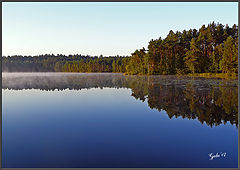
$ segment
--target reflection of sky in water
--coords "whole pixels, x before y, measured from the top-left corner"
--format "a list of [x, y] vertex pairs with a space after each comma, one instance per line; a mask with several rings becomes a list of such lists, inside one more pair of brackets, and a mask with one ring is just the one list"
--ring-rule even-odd
[[[43, 91], [34, 89], [30, 90], [21, 90], [17, 91], [11, 90], [3, 90], [2, 94], [5, 96], [3, 100], [11, 102], [13, 102], [12, 104], [18, 105], [20, 100], [24, 101], [26, 99], [26, 103], [37, 104], [39, 104], [35, 102], [41, 102], [39, 103], [45, 102], [44, 104], [48, 105], [50, 101], [46, 101], [46, 98], [51, 98], [51, 104], [61, 104], [62, 101], [64, 105], [60, 105], [59, 107], [63, 106], [64, 107], [76, 100], [76, 102], [82, 103], [83, 102], [86, 104], [91, 104], [98, 105], [107, 104], [103, 99], [102, 101], [103, 96], [109, 100], [110, 102], [114, 101], [122, 99], [123, 97], [127, 95], [131, 95], [131, 94], [130, 90], [124, 89], [115, 90], [112, 88], [104, 88], [104, 90], [102, 90], [98, 88], [94, 88], [90, 89], [83, 89], [79, 91], [71, 90], [57, 91], [59, 90], [49, 91]], [[29, 101], [30, 97], [34, 98], [30, 100]], [[120, 95], [123, 94], [125, 95]], [[96, 103], [91, 103], [94, 102]]]
[[[3, 132], [3, 136], [2, 140], [3, 146], [3, 167], [117, 167], [237, 167], [238, 135], [238, 129], [229, 123], [211, 127], [205, 124], [203, 125], [197, 120], [182, 119], [181, 117], [169, 119], [164, 110], [160, 112], [155, 109], [149, 109], [147, 101], [143, 102], [132, 97], [130, 89], [123, 89], [107, 88], [101, 89], [97, 88], [87, 89], [83, 89], [79, 91], [72, 90], [54, 91], [28, 90], [2, 90]], [[216, 158], [215, 160], [209, 161], [208, 153], [212, 153], [222, 152], [227, 152], [227, 158]]]

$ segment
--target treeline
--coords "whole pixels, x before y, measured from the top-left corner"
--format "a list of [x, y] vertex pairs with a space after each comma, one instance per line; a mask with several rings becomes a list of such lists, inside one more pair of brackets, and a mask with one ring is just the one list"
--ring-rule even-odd
[[122, 72], [126, 72], [126, 67], [127, 61], [130, 57], [121, 56], [117, 56], [103, 57], [102, 55], [98, 57], [94, 56], [73, 55], [68, 56], [64, 55], [44, 54], [46, 55], [32, 56], [21, 56], [21, 55], [2, 57], [2, 71], [5, 72]]
[[228, 73], [232, 74], [237, 73], [238, 69], [238, 27], [234, 24], [231, 29], [228, 25], [225, 26], [221, 24], [216, 24], [213, 22], [207, 26], [203, 25], [199, 30], [191, 29], [187, 31], [185, 30], [182, 32], [177, 31], [175, 33], [171, 30], [165, 39], [160, 38], [156, 40], [150, 40], [148, 47], [148, 52], [144, 48], [135, 51], [132, 55], [130, 60], [126, 68], [128, 74], [175, 74], [198, 73]]
[[143, 49], [137, 50], [128, 57], [122, 56], [109, 56], [111, 57], [95, 56], [69, 55], [70, 56], [60, 55], [55, 55], [25, 56], [4, 56], [2, 59], [2, 71], [11, 72], [27, 71], [32, 72], [117, 72], [131, 74], [154, 75], [184, 74], [193, 73], [226, 73], [236, 75], [238, 70], [238, 26], [234, 24], [231, 28], [227, 25], [217, 24], [213, 22], [207, 26], [203, 25], [199, 30], [194, 29], [173, 32], [172, 29], [165, 39], [160, 38], [156, 40], [151, 40], [148, 46], [148, 50]]

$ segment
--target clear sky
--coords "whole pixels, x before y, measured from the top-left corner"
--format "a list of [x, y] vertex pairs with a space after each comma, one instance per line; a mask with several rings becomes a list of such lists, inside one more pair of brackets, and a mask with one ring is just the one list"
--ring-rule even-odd
[[106, 56], [121, 55], [129, 55], [137, 49], [144, 47], [147, 48], [148, 42], [152, 39], [156, 39], [160, 37], [165, 38], [170, 30], [177, 31], [187, 30], [191, 28], [199, 29], [204, 24], [206, 25], [213, 21], [216, 23], [227, 24], [231, 26], [238, 23], [238, 2], [191, 2], [193, 3], [185, 2], [128, 2], [74, 2], [70, 3], [64, 2], [37, 2], [2, 2], [2, 29], [3, 55], [27, 55], [52, 54], [65, 54], [102, 55]]

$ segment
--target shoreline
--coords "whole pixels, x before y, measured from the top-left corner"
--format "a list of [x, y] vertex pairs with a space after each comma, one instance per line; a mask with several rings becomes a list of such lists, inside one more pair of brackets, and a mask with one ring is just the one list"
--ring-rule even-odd
[[227, 79], [236, 80], [238, 79], [238, 75], [234, 73], [235, 74], [220, 73], [197, 73], [193, 74], [187, 74], [186, 76], [192, 77], [196, 77], [209, 78], [214, 78]]
[[51, 73], [70, 73], [79, 74], [77, 73], [84, 74], [123, 74], [125, 76], [174, 76], [181, 77], [204, 78], [214, 78], [225, 79], [236, 80], [238, 79], [238, 75], [236, 74], [232, 74], [230, 75], [226, 73], [196, 73], [192, 74], [192, 73], [187, 74], [183, 74], [179, 75], [180, 74], [170, 75], [162, 75], [158, 74], [154, 75], [153, 73], [153, 75], [135, 74], [136, 75], [124, 73], [108, 72], [2, 72], [2, 74], [15, 74], [15, 73], [19, 74], [23, 73], [22, 74], [36, 73], [34, 74], [41, 73], [46, 73], [44, 74]]

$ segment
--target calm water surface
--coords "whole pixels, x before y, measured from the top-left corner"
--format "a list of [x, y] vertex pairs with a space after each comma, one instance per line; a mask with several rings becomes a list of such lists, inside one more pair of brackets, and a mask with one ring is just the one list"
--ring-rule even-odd
[[[2, 168], [67, 167], [194, 167], [237, 167], [238, 159], [238, 81], [229, 80], [179, 77], [173, 76], [125, 76], [121, 74], [92, 74], [70, 73], [2, 73]], [[210, 160], [209, 153], [217, 154], [221, 156]]]

